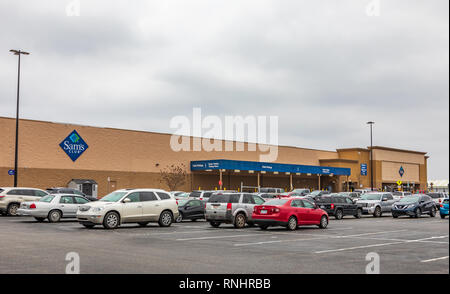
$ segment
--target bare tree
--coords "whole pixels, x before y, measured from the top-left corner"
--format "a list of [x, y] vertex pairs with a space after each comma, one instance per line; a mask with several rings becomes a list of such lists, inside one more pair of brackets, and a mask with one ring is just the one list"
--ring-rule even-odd
[[165, 167], [164, 169], [160, 170], [160, 182], [166, 184], [169, 188], [170, 191], [174, 191], [179, 187], [185, 184], [187, 175], [186, 166], [182, 164], [177, 165], [173, 164]]

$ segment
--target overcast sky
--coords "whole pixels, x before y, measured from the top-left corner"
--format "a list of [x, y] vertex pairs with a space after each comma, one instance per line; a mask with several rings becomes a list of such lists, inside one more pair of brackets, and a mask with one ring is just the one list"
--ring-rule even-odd
[[21, 113], [22, 118], [173, 133], [169, 126], [170, 118], [179, 115], [192, 116], [192, 107], [201, 107], [204, 115], [279, 115], [279, 144], [330, 150], [346, 147], [364, 147], [369, 145], [368, 119], [375, 121], [373, 144], [429, 152], [429, 179], [449, 179], [449, 0], [380, 0], [379, 16], [368, 16], [366, 6], [378, 0], [272, 0], [204, 0], [114, 1], [80, 0], [80, 16], [68, 16], [66, 10], [69, 0], [42, 1], [1, 0], [0, 7], [0, 116], [15, 117], [17, 61], [7, 50], [14, 49], [28, 50], [33, 54], [22, 58]]

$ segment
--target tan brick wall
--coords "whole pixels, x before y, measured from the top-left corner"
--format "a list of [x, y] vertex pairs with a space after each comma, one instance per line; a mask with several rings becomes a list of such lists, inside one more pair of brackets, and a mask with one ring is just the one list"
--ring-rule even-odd
[[[390, 182], [395, 183], [400, 180], [406, 182], [406, 181], [418, 183], [420, 181], [419, 176], [419, 164], [413, 164], [398, 162], [387, 162], [383, 161], [381, 166], [382, 170], [382, 181], [386, 183]], [[400, 176], [399, 171], [402, 166], [404, 170], [403, 176]]]
[[[166, 134], [90, 127], [25, 120], [20, 121], [20, 139], [19, 146], [20, 152], [19, 167], [26, 168], [70, 169], [83, 170], [96, 170], [142, 172], [158, 172], [164, 166], [175, 163], [185, 163], [187, 167], [192, 160], [225, 159], [259, 161], [260, 151], [228, 152], [224, 151], [220, 152], [174, 152], [170, 147], [170, 135]], [[279, 152], [278, 163], [291, 163], [309, 165], [319, 165], [319, 158], [337, 158], [337, 152], [279, 146]], [[14, 119], [0, 118], [0, 133], [2, 140], [0, 140], [0, 167], [12, 167], [14, 162]], [[75, 128], [90, 147], [73, 163], [59, 146], [60, 142], [70, 134]], [[249, 144], [245, 144], [246, 151]]]
[[[190, 176], [189, 166], [191, 160], [223, 159], [259, 161], [261, 151], [248, 151], [248, 144], [244, 144], [246, 151], [196, 152], [173, 152], [170, 147], [171, 135], [156, 133], [84, 126], [28, 120], [20, 120], [19, 161], [19, 185], [46, 188], [54, 186], [66, 186], [68, 181], [73, 178], [94, 179], [99, 183], [99, 195], [105, 195], [109, 188], [108, 177], [113, 181], [117, 181], [117, 188], [134, 187], [151, 187], [168, 189], [159, 182], [159, 171], [169, 164], [185, 164]], [[370, 187], [370, 174], [369, 153], [367, 149], [347, 150], [336, 152], [283, 146], [279, 146], [277, 163], [285, 163], [307, 165], [324, 165], [351, 168], [350, 180], [362, 183], [364, 187]], [[7, 175], [7, 170], [14, 166], [14, 141], [15, 119], [0, 117], [0, 179], [0, 186], [12, 186], [13, 177]], [[70, 134], [75, 128], [90, 147], [76, 162], [72, 162], [59, 146], [60, 142]], [[423, 155], [405, 152], [377, 150], [376, 155], [378, 159], [400, 158], [404, 163], [414, 163], [421, 162], [419, 170], [421, 184], [426, 188], [426, 161]], [[206, 175], [190, 180], [181, 190], [195, 189], [199, 187], [213, 189], [218, 183], [218, 176]], [[262, 186], [289, 187], [289, 177], [276, 176], [267, 174], [262, 181]], [[232, 175], [228, 184], [230, 189], [236, 189], [242, 180], [248, 185], [256, 184], [255, 177], [242, 175]], [[317, 177], [296, 179], [294, 175], [294, 187], [317, 188]], [[377, 161], [375, 172], [377, 186], [381, 187], [382, 179], [381, 161]], [[337, 163], [322, 161], [339, 158], [359, 161], [356, 163]], [[360, 163], [368, 164], [369, 176], [360, 176]], [[337, 177], [331, 178], [323, 177], [322, 188], [330, 181], [336, 181]], [[342, 183], [331, 183], [339, 188]], [[343, 181], [341, 176], [338, 182]]]

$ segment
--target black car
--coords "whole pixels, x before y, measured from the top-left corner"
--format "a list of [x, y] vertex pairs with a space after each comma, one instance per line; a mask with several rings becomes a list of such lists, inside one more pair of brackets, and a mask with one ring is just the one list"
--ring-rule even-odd
[[432, 217], [436, 216], [436, 211], [437, 211], [435, 203], [431, 197], [427, 195], [419, 195], [415, 195], [407, 196], [398, 201], [393, 204], [392, 209], [392, 215], [395, 219], [402, 215], [406, 215], [417, 218], [424, 214], [428, 214]]
[[58, 187], [56, 188], [50, 188], [46, 189], [48, 193], [53, 194], [72, 194], [82, 196], [90, 201], [97, 201], [98, 199], [92, 196], [85, 195], [85, 194], [78, 190], [71, 188]]
[[320, 208], [326, 211], [329, 215], [333, 215], [337, 219], [342, 219], [346, 215], [351, 215], [357, 218], [361, 218], [362, 214], [362, 208], [357, 205], [353, 201], [350, 197], [337, 195], [324, 195], [316, 199], [316, 203]]
[[195, 199], [189, 199], [183, 200], [185, 199], [181, 200], [178, 200], [177, 203], [178, 203], [179, 215], [177, 219], [176, 218], [176, 222], [180, 222], [185, 219], [189, 219], [193, 221], [195, 221], [198, 219], [205, 219], [205, 204], [206, 202], [201, 200]]

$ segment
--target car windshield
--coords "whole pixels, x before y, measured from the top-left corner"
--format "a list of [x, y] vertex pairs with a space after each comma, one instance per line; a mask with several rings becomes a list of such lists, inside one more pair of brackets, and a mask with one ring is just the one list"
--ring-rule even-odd
[[273, 194], [260, 194], [259, 196], [266, 199], [274, 198], [276, 196]]
[[288, 201], [290, 200], [286, 199], [271, 199], [273, 200], [269, 200], [262, 205], [266, 205], [281, 206], [283, 205]]
[[448, 204], [449, 203], [449, 199], [447, 198], [448, 199], [444, 199], [443, 202], [444, 204]]
[[319, 195], [322, 191], [314, 191], [310, 193], [311, 195], [315, 196]]
[[183, 206], [190, 200], [178, 200], [178, 206]]
[[426, 195], [430, 196], [430, 197], [435, 199], [440, 198], [440, 194], [438, 193], [429, 193]]
[[399, 200], [399, 202], [404, 203], [409, 203], [418, 202], [420, 198], [420, 196], [408, 196], [410, 197], [406, 197]]
[[237, 203], [239, 202], [240, 194], [213, 194], [208, 200], [209, 203]]
[[403, 193], [401, 192], [393, 192], [392, 194], [395, 196], [403, 196]]
[[100, 199], [99, 201], [110, 202], [116, 202], [120, 200], [123, 196], [127, 194], [127, 192], [113, 192], [109, 194]]
[[361, 200], [379, 200], [381, 199], [381, 195], [379, 194], [373, 194], [367, 193], [361, 196]]
[[52, 201], [53, 200], [55, 196], [49, 195], [43, 197], [38, 201], [40, 202], [44, 202], [48, 203]]
[[189, 197], [189, 193], [181, 192], [183, 193], [175, 193], [175, 196], [178, 197]]
[[194, 197], [197, 198], [201, 196], [201, 191], [194, 191], [190, 193], [190, 197]]

